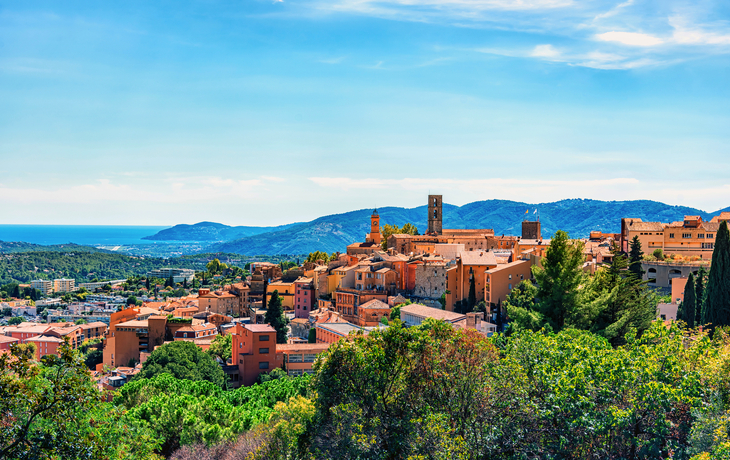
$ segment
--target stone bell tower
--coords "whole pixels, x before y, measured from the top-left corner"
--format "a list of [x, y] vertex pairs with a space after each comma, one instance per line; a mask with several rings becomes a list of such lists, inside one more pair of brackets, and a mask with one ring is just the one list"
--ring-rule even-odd
[[429, 195], [428, 200], [428, 234], [441, 235], [442, 233], [442, 195]]

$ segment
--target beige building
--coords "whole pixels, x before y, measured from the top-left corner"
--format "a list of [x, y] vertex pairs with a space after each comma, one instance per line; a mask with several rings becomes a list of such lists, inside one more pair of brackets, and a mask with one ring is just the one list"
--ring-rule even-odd
[[54, 285], [53, 281], [47, 280], [32, 280], [31, 283], [31, 288], [40, 290], [43, 295], [49, 295], [53, 290]]
[[690, 257], [697, 256], [702, 259], [711, 259], [714, 248], [715, 238], [721, 221], [730, 216], [723, 216], [724, 213], [707, 222], [699, 216], [685, 216], [684, 220], [672, 223], [646, 222], [636, 218], [624, 218], [621, 222], [621, 249], [628, 253], [630, 249], [630, 242], [637, 236], [642, 245], [642, 251], [646, 254], [651, 254], [657, 249], [661, 249], [665, 255], [674, 254]]
[[53, 290], [56, 292], [73, 292], [76, 288], [74, 279], [55, 279], [53, 282]]

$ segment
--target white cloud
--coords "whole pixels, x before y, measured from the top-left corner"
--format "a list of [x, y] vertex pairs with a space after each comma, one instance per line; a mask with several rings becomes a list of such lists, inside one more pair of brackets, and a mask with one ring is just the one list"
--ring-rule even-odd
[[678, 16], [669, 17], [669, 23], [673, 28], [673, 39], [676, 43], [688, 45], [730, 45], [730, 33], [728, 33], [727, 28], [723, 31], [708, 30], [708, 26], [689, 26], [686, 19]]
[[541, 45], [537, 45], [530, 54], [530, 56], [536, 57], [551, 58], [559, 57], [561, 53], [550, 44], [545, 44]]
[[595, 38], [601, 41], [616, 42], [626, 45], [632, 46], [647, 47], [655, 46], [663, 44], [664, 40], [649, 34], [629, 32], [624, 32], [612, 31], [595, 35]]

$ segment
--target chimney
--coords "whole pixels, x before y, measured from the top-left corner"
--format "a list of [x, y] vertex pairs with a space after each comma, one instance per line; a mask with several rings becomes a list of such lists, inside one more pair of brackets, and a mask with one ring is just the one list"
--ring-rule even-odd
[[478, 313], [477, 313], [471, 312], [473, 313], [467, 313], [466, 316], [466, 321], [467, 329], [476, 329], [476, 325], [477, 317]]

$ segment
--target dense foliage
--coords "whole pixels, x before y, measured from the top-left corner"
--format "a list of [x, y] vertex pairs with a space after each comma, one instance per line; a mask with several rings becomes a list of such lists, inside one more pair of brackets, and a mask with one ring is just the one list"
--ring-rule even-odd
[[273, 327], [276, 331], [276, 342], [280, 344], [286, 343], [288, 331], [288, 320], [284, 314], [284, 312], [281, 299], [279, 295], [278, 290], [274, 290], [268, 303], [268, 307], [265, 316], [265, 322]]
[[145, 274], [152, 270], [172, 266], [180, 268], [202, 269], [206, 265], [186, 258], [173, 259], [151, 258], [143, 258], [111, 253], [77, 251], [69, 252], [32, 251], [30, 252], [6, 253], [0, 254], [0, 284], [7, 284], [13, 282], [29, 283], [31, 280], [42, 279], [70, 278], [80, 282], [90, 282], [98, 279], [102, 280], [125, 279], [133, 275]]
[[207, 381], [194, 381], [178, 379], [169, 374], [162, 374], [150, 379], [138, 379], [122, 387], [113, 403], [129, 410], [128, 417], [155, 430], [162, 445], [162, 453], [168, 455], [180, 446], [197, 443], [212, 444], [233, 440], [239, 434], [268, 419], [276, 403], [298, 395], [306, 394], [309, 377], [275, 379], [262, 384], [230, 391], [225, 391], [219, 386]]
[[26, 459], [91, 458], [137, 459], [156, 458], [153, 452], [158, 445], [150, 430], [140, 426], [135, 420], [127, 419], [123, 411], [104, 401], [104, 395], [97, 389], [80, 355], [66, 343], [60, 347], [60, 356], [46, 355], [40, 364], [32, 360], [34, 353], [18, 345], [12, 346], [12, 354], [0, 354], [0, 458]]
[[210, 355], [204, 352], [193, 343], [185, 341], [173, 341], [155, 349], [143, 364], [142, 369], [135, 378], [140, 379], [149, 379], [161, 374], [168, 374], [178, 379], [185, 379], [193, 381], [205, 380], [218, 387], [226, 387], [227, 377], [220, 367]]
[[566, 232], [558, 231], [554, 237], [542, 261], [542, 266], [533, 266], [532, 271], [538, 285], [533, 285], [528, 279], [522, 282], [508, 295], [504, 305], [511, 322], [510, 331], [528, 329], [535, 331], [543, 329], [556, 332], [568, 328], [590, 330], [607, 339], [614, 345], [622, 344], [626, 334], [632, 331], [644, 332], [656, 317], [656, 306], [659, 300], [655, 293], [647, 288], [646, 283], [629, 270], [629, 260], [614, 247], [612, 261], [608, 267], [600, 268], [592, 278], [583, 271], [582, 242], [569, 240]]

